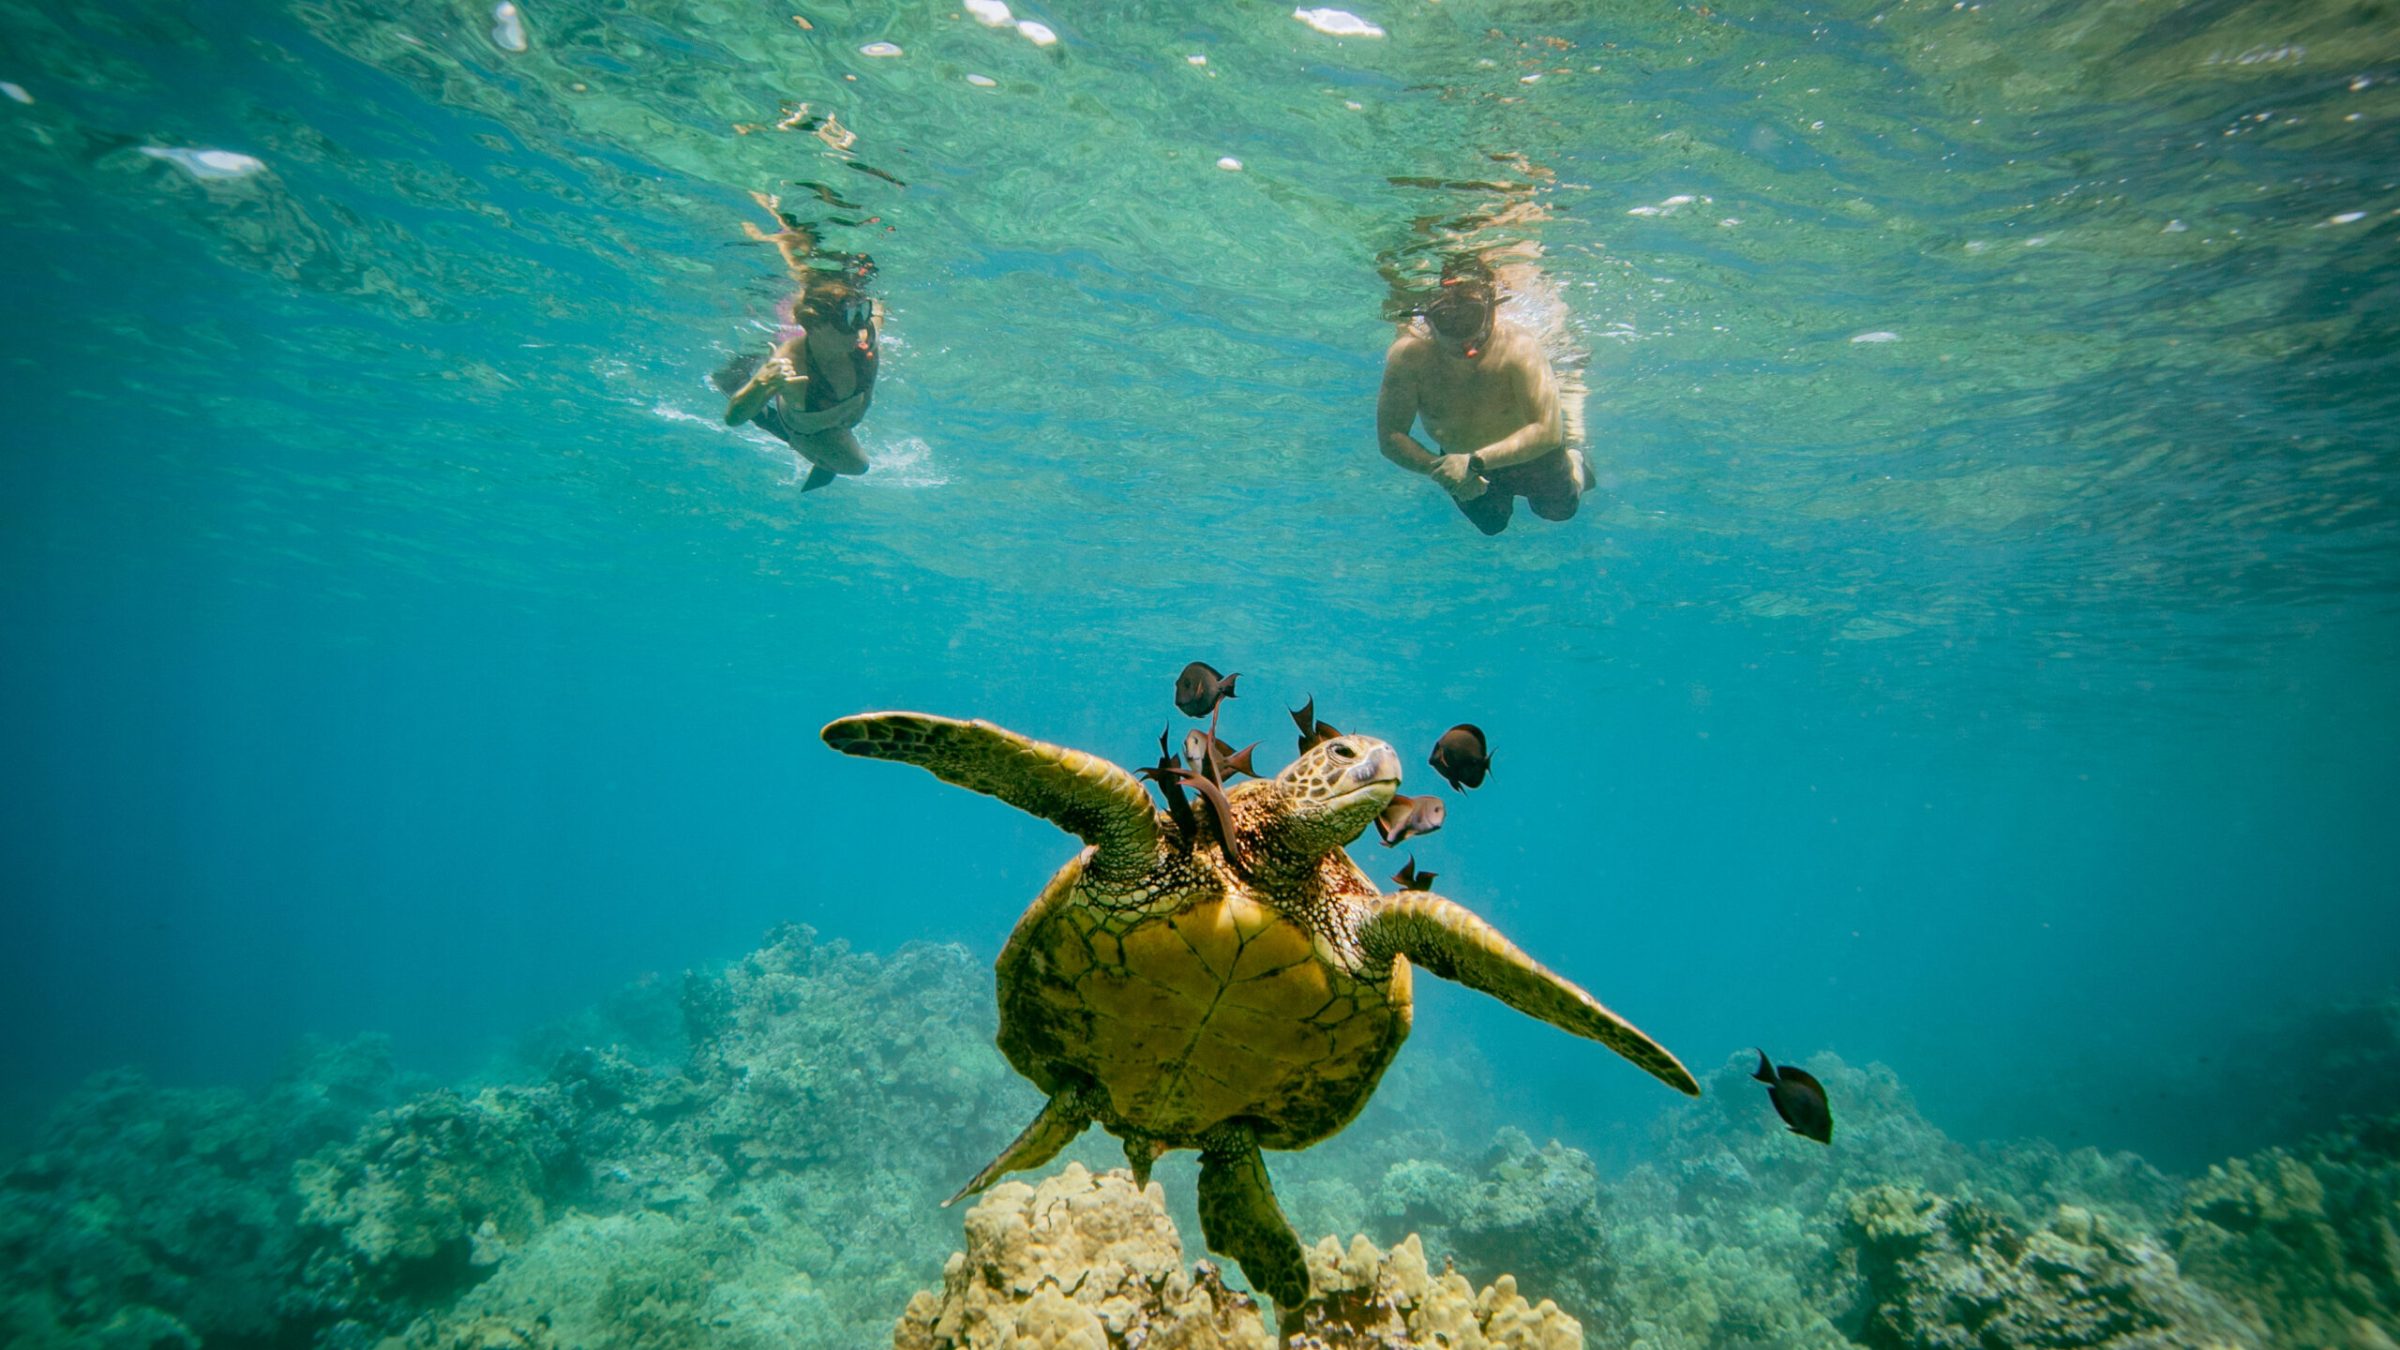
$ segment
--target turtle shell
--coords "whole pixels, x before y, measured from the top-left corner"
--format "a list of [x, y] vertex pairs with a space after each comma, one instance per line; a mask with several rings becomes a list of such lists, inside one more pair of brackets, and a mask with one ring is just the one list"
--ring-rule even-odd
[[[1208, 1129], [1237, 1118], [1250, 1124], [1264, 1147], [1296, 1150], [1335, 1134], [1360, 1111], [1408, 1034], [1411, 1018], [1410, 971], [1403, 959], [1382, 982], [1360, 979], [1325, 943], [1220, 871], [1198, 886], [1136, 906], [1096, 902], [1085, 890], [1083, 856], [1058, 872], [1020, 921], [997, 962], [1001, 1049], [1017, 1069], [1048, 1094], [1085, 1085], [1104, 1089], [1110, 1109], [1099, 1121], [1114, 1132], [1180, 1147], [1197, 1146]], [[1356, 866], [1337, 850], [1339, 866], [1355, 874]]]

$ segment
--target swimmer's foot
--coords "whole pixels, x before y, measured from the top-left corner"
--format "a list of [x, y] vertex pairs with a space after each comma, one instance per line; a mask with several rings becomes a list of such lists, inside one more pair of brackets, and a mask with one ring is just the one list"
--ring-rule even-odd
[[813, 465], [801, 488], [803, 494], [817, 490], [836, 481], [837, 475], [826, 467]]
[[1576, 476], [1578, 495], [1589, 493], [1597, 484], [1586, 457], [1579, 448], [1570, 448], [1568, 452], [1571, 463]]

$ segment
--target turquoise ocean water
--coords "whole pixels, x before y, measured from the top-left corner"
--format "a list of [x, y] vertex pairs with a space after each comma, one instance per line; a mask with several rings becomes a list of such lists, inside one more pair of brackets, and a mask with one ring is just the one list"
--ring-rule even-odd
[[[905, 769], [840, 758], [815, 733], [836, 715], [885, 706], [981, 717], [1134, 765], [1149, 762], [1183, 662], [1243, 672], [1223, 730], [1282, 764], [1298, 704], [1400, 747], [1413, 791], [1439, 787], [1422, 756], [1451, 722], [1487, 728], [1498, 767], [1430, 839], [1353, 850], [1378, 878], [1405, 856], [1704, 1071], [1747, 1049], [1886, 1064], [1951, 1136], [2125, 1148], [2186, 1172], [2394, 1096], [2306, 1059], [2330, 1011], [2390, 997], [2400, 966], [2392, 829], [2400, 778], [2400, 38], [2376, 6], [2334, 3], [1621, 5], [1375, 0], [1380, 37], [1329, 36], [1277, 5], [1032, 5], [1049, 45], [946, 5], [522, 0], [527, 51], [504, 49], [486, 4], [0, 2], [0, 421], [0, 1103], [12, 1141], [88, 1073], [133, 1064], [161, 1085], [258, 1084], [303, 1036], [389, 1032], [400, 1064], [443, 1079], [476, 1072], [497, 1044], [639, 980], [736, 958], [787, 919], [878, 954], [917, 938], [965, 944], [979, 972], [1071, 843], [1048, 826]], [[1387, 291], [1377, 267], [1493, 201], [1520, 184], [1543, 215], [1479, 237], [1536, 244], [1588, 366], [1594, 492], [1571, 523], [1520, 519], [1489, 540], [1372, 448]], [[805, 496], [779, 442], [722, 426], [709, 371], [761, 339], [786, 288], [754, 192], [878, 265], [887, 341], [865, 477]], [[1669, 1095], [1619, 1062], [1468, 994], [1428, 990], [1411, 1055], [1479, 1062], [1499, 1120], [1626, 1164]]]

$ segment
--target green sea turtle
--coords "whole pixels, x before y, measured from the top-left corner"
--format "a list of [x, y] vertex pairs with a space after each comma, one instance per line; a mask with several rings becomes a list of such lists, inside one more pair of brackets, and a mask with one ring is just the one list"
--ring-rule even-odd
[[1136, 776], [1098, 757], [1026, 738], [989, 723], [888, 711], [841, 718], [822, 729], [825, 742], [846, 754], [907, 762], [1053, 822], [1085, 842], [1022, 915], [997, 962], [1000, 1049], [1050, 1100], [1026, 1129], [952, 1198], [952, 1203], [1015, 1171], [1044, 1165], [1095, 1121], [1117, 1136], [1143, 1185], [1156, 1158], [1176, 1147], [1201, 1151], [1198, 1196], [1204, 1239], [1288, 1313], [1306, 1301], [1309, 1284], [1301, 1246], [1274, 1199], [1260, 1149], [1300, 1149], [1335, 1134], [1359, 1112], [1410, 1030], [1412, 966], [1483, 991], [1527, 1014], [1606, 1045], [1671, 1086], [1696, 1096], [1698, 1084], [1676, 1058], [1568, 981], [1550, 972], [1468, 910], [1426, 890], [1381, 894], [1345, 851], [1391, 799], [1402, 774], [1392, 747], [1368, 736], [1339, 736], [1310, 748], [1274, 778], [1248, 781], [1222, 791], [1237, 848], [1229, 861], [1217, 812], [1162, 814]]

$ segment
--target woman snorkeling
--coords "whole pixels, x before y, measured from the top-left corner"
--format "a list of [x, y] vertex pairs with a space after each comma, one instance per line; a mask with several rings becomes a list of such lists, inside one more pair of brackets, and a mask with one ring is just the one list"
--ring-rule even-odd
[[830, 484], [837, 476], [865, 474], [870, 464], [853, 432], [871, 405], [878, 364], [880, 308], [846, 276], [804, 268], [803, 289], [791, 304], [791, 322], [767, 356], [752, 366], [748, 357], [737, 357], [714, 374], [714, 383], [730, 396], [725, 416], [728, 425], [749, 421], [781, 437], [812, 466], [802, 489], [804, 493]]

